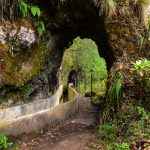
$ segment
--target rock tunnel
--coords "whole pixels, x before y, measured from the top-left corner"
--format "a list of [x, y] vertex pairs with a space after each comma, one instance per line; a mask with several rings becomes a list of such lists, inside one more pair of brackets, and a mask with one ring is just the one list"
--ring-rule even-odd
[[[51, 60], [53, 64], [54, 67], [52, 67], [51, 71], [47, 71], [47, 70], [49, 66], [46, 66], [45, 72], [48, 77], [48, 82], [50, 91], [52, 91], [57, 88], [56, 87], [58, 82], [57, 81], [57, 76], [58, 68], [60, 67], [63, 56], [64, 50], [70, 46], [73, 42], [74, 39], [78, 36], [82, 38], [89, 38], [96, 42], [97, 45], [99, 50], [99, 54], [103, 57], [104, 57], [107, 63], [107, 69], [109, 70], [111, 67], [114, 61], [114, 56], [108, 41], [108, 35], [105, 28], [105, 17], [100, 13], [100, 9], [95, 5], [94, 0], [74, 0], [68, 1], [70, 0], [60, 1], [52, 1], [46, 0], [42, 1], [36, 0], [31, 0], [32, 3], [39, 6], [40, 8], [44, 10], [43, 13], [43, 17], [47, 19], [44, 20], [46, 27], [47, 33], [51, 33], [49, 34], [58, 38], [55, 42], [55, 49], [52, 53], [52, 56], [48, 59], [55, 58], [57, 59]], [[12, 9], [6, 13], [5, 11], [3, 12], [4, 16], [3, 17], [2, 15], [0, 20], [8, 19], [9, 20], [13, 20], [17, 19], [18, 15], [16, 11], [16, 7], [15, 6], [17, 2], [17, 0], [13, 0], [15, 1], [14, 5], [12, 5]], [[42, 77], [41, 83], [42, 89], [46, 89], [42, 86], [47, 86], [47, 80], [45, 84], [45, 82]], [[38, 81], [35, 79], [32, 84], [33, 86], [39, 84], [39, 78]], [[15, 12], [11, 14], [11, 18], [6, 17], [10, 15], [9, 13], [13, 12], [12, 10]], [[55, 78], [55, 82], [53, 81]], [[5, 0], [6, 3], [7, 0]]]
[[72, 0], [70, 1], [66, 0], [61, 2], [57, 1], [49, 1], [45, 0], [45, 3], [35, 0], [34, 1], [35, 3], [40, 5], [41, 6], [46, 10], [45, 15], [47, 15], [48, 21], [48, 29], [53, 35], [57, 34], [61, 37], [58, 45], [59, 49], [63, 49], [67, 47], [68, 47], [75, 37], [79, 36], [82, 38], [89, 38], [95, 41], [98, 46], [100, 55], [104, 57], [106, 60], [108, 69], [110, 69], [114, 61], [114, 56], [108, 41], [108, 35], [105, 29], [105, 18], [101, 13], [99, 8], [95, 5], [95, 1], [93, 0]]

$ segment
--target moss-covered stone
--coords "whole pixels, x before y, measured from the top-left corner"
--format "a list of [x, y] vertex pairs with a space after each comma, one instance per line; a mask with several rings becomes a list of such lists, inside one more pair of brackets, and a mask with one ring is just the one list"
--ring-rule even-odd
[[97, 94], [100, 95], [104, 94], [105, 93], [106, 85], [107, 74], [106, 63], [104, 59], [99, 56], [98, 48], [97, 47], [95, 43], [95, 42], [90, 39], [82, 39], [78, 37], [73, 41], [73, 43], [69, 48], [65, 50], [61, 66], [62, 71], [61, 69], [60, 81], [66, 88], [68, 84], [68, 78], [71, 72], [71, 71], [75, 71], [77, 75], [77, 82], [78, 82], [77, 86], [77, 90], [78, 90], [82, 93], [90, 92], [91, 90], [91, 77], [92, 79], [92, 91]]
[[29, 81], [40, 72], [44, 65], [46, 55], [48, 55], [48, 49], [45, 43], [37, 43], [38, 39], [36, 35], [36, 32], [31, 22], [26, 20], [19, 20], [14, 23], [6, 22], [2, 24], [0, 24], [0, 72], [0, 87], [7, 85], [16, 87], [20, 87], [27, 83]]
[[24, 84], [28, 81], [32, 79], [32, 77], [38, 74], [42, 68], [42, 66], [43, 66], [47, 50], [46, 46], [43, 44], [35, 46], [31, 53], [30, 54], [25, 53], [20, 55], [21, 56], [12, 57], [11, 54], [6, 51], [4, 56], [3, 57], [3, 65], [4, 67], [2, 73], [1, 71], [2, 77], [2, 81], [4, 85], [7, 85], [20, 86]]

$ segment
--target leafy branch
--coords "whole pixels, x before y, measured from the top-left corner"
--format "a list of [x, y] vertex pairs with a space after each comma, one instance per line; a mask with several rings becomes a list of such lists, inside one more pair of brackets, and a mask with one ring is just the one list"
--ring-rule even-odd
[[46, 29], [45, 30], [45, 25], [43, 21], [40, 20], [42, 10], [41, 12], [41, 10], [38, 6], [30, 4], [25, 0], [19, 0], [19, 10], [22, 17], [28, 17], [30, 15], [34, 18], [38, 19], [37, 20], [36, 24], [37, 30], [40, 36], [44, 33]]

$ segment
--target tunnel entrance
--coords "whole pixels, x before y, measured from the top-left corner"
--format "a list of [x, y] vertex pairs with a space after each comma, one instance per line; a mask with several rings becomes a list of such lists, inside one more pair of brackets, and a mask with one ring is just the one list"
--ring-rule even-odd
[[70, 83], [71, 86], [76, 87], [77, 85], [77, 72], [74, 70], [73, 70], [69, 73], [68, 80], [68, 86]]
[[[52, 51], [51, 56], [56, 59], [54, 59], [53, 62], [55, 68], [59, 73], [60, 66], [62, 61], [64, 50], [72, 45], [73, 40], [78, 36], [82, 38], [89, 38], [96, 42], [99, 52], [100, 56], [104, 57], [106, 61], [108, 70], [112, 67], [113, 63], [115, 60], [113, 52], [108, 40], [109, 40], [105, 25], [105, 17], [101, 15], [99, 15], [100, 11], [98, 7], [97, 8], [94, 2], [96, 0], [61, 0], [64, 2], [60, 4], [60, 0], [52, 0], [54, 1], [45, 0], [41, 1], [33, 0], [31, 1], [43, 8], [44, 12], [44, 18], [47, 18], [46, 21], [47, 32], [50, 32], [50, 35], [58, 37], [56, 42], [55, 40], [55, 43], [56, 47], [54, 51]], [[53, 76], [49, 82], [51, 85], [51, 80], [53, 80]], [[55, 73], [56, 78], [58, 78], [56, 74]], [[52, 69], [52, 73], [53, 71], [55, 69]]]
[[54, 16], [48, 26], [49, 30], [54, 34], [61, 34], [59, 43], [58, 45], [59, 49], [63, 49], [69, 46], [75, 37], [79, 36], [82, 38], [89, 38], [95, 41], [98, 47], [100, 55], [106, 59], [108, 69], [110, 69], [114, 61], [114, 56], [110, 45], [109, 44], [108, 39], [108, 35], [106, 31], [105, 24], [105, 18], [104, 16], [100, 16], [99, 13], [100, 10], [95, 6], [93, 1], [91, 0], [77, 0], [67, 1], [67, 0], [60, 6], [56, 5], [56, 6], [55, 10], [54, 8], [54, 4], [52, 5], [53, 7], [53, 12], [54, 13], [48, 11], [50, 17], [51, 13], [54, 15]]

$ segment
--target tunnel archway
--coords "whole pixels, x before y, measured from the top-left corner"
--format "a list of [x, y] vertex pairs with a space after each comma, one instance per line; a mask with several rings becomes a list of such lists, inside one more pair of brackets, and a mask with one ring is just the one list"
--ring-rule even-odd
[[54, 8], [54, 4], [52, 4], [53, 8], [53, 13], [48, 11], [49, 15], [52, 13], [54, 16], [52, 20], [48, 25], [48, 29], [50, 30], [52, 34], [61, 34], [61, 37], [58, 46], [61, 50], [62, 49], [69, 46], [75, 37], [79, 36], [82, 38], [89, 38], [95, 41], [98, 47], [100, 55], [106, 59], [108, 69], [110, 69], [115, 59], [112, 50], [111, 46], [109, 44], [109, 37], [106, 30], [105, 23], [105, 17], [101, 15], [101, 17], [99, 12], [100, 10], [95, 5], [93, 1], [94, 0], [74, 0], [68, 1], [66, 0], [63, 5], [59, 6], [57, 3], [55, 10]]
[[[97, 8], [94, 2], [96, 0], [63, 0], [63, 3], [60, 4], [60, 0], [49, 1], [49, 0], [40, 1], [36, 0], [31, 1], [43, 8], [44, 12], [44, 18], [47, 18], [46, 23], [47, 32], [50, 32], [50, 35], [58, 37], [56, 43], [55, 42], [56, 48], [52, 53], [52, 58], [57, 57], [57, 62], [56, 59], [52, 62], [55, 64], [55, 68], [59, 74], [59, 72], [60, 66], [62, 61], [64, 50], [70, 46], [75, 38], [79, 36], [82, 38], [89, 38], [96, 42], [99, 52], [100, 55], [106, 59], [108, 71], [111, 68], [115, 59], [111, 46], [109, 44], [109, 36], [106, 30], [105, 21], [105, 16], [101, 15], [100, 16], [100, 11], [98, 7]], [[51, 83], [51, 80], [48, 82]]]

